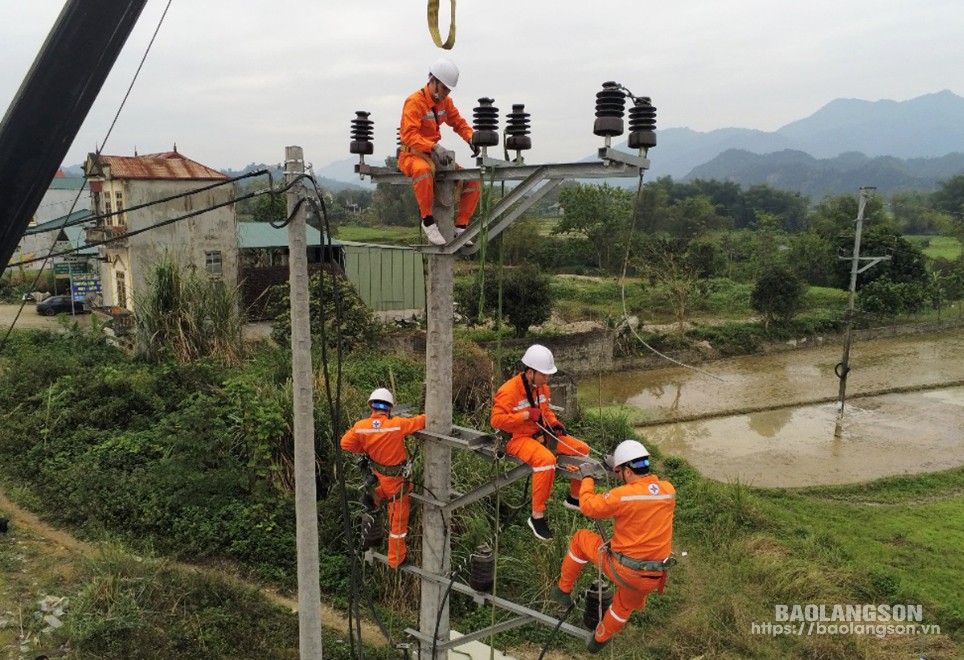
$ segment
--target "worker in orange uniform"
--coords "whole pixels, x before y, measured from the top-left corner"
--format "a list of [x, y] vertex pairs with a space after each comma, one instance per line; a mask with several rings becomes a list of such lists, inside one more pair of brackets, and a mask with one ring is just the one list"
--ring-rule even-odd
[[367, 455], [370, 466], [378, 480], [373, 506], [379, 506], [387, 501], [389, 521], [388, 561], [390, 568], [396, 568], [406, 560], [406, 538], [408, 528], [410, 483], [407, 478], [408, 466], [405, 437], [425, 428], [427, 417], [423, 414], [408, 418], [390, 416], [394, 401], [392, 393], [388, 389], [380, 388], [373, 391], [369, 397], [370, 417], [357, 421], [341, 438], [340, 445], [342, 449], [353, 453]]
[[[618, 445], [613, 456], [614, 471], [624, 484], [602, 494], [596, 494], [593, 478], [587, 475], [581, 480], [580, 509], [587, 516], [594, 519], [613, 518], [613, 536], [607, 545], [597, 533], [582, 528], [572, 537], [561, 567], [561, 577], [549, 597], [565, 609], [572, 605], [571, 591], [584, 567], [590, 562], [598, 566], [617, 586], [611, 606], [606, 610], [587, 645], [588, 653], [598, 653], [625, 624], [632, 612], [644, 608], [649, 593], [656, 589], [662, 595], [668, 568], [676, 562], [671, 556], [673, 521], [676, 493], [672, 484], [650, 473], [649, 453], [641, 443], [635, 440], [625, 440]], [[579, 468], [584, 475], [591, 473], [593, 466], [588, 464]]]
[[[527, 349], [522, 358], [523, 370], [500, 387], [496, 394], [490, 422], [494, 428], [512, 434], [505, 451], [532, 467], [532, 514], [528, 521], [528, 525], [536, 537], [542, 540], [552, 540], [553, 534], [545, 518], [546, 504], [550, 496], [555, 476], [557, 453], [573, 456], [588, 456], [589, 448], [586, 443], [569, 435], [567, 430], [550, 408], [549, 376], [557, 371], [552, 352], [544, 346], [535, 343]], [[570, 493], [563, 502], [564, 507], [579, 510], [579, 482], [573, 479], [570, 488]]]
[[[399, 170], [411, 178], [422, 219], [421, 226], [429, 241], [438, 246], [446, 242], [435, 223], [433, 216], [434, 186], [434, 175], [438, 167], [445, 167], [454, 164], [454, 152], [447, 149], [441, 144], [440, 125], [447, 124], [477, 152], [477, 148], [470, 143], [474, 130], [461, 116], [449, 95], [456, 87], [459, 76], [458, 68], [449, 59], [441, 58], [430, 66], [428, 83], [406, 99], [403, 107], [400, 128], [401, 147], [398, 159]], [[479, 181], [470, 181], [456, 187], [456, 193], [460, 190], [458, 214], [455, 223], [455, 237], [464, 232], [477, 205], [480, 194]]]

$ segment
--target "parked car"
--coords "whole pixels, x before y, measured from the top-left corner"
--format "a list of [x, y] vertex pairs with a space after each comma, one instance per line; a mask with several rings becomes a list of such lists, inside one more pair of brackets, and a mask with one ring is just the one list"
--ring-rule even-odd
[[84, 313], [88, 311], [85, 307], [83, 302], [72, 302], [71, 296], [63, 295], [55, 295], [37, 303], [36, 309], [39, 314], [46, 316], [52, 316], [61, 313], [71, 314]]

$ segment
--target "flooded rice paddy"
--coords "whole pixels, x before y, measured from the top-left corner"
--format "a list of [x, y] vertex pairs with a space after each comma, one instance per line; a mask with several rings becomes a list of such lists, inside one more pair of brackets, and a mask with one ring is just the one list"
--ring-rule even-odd
[[642, 371], [630, 371], [583, 379], [578, 384], [580, 406], [621, 404], [642, 410], [650, 421], [640, 432], [667, 455], [681, 456], [708, 477], [725, 481], [740, 481], [756, 487], [796, 487], [859, 482], [890, 475], [936, 471], [964, 465], [964, 329], [942, 333], [856, 342], [852, 347], [842, 436], [834, 437], [839, 382], [833, 371], [843, 352], [840, 345], [715, 361], [699, 365], [709, 375], [680, 367]]

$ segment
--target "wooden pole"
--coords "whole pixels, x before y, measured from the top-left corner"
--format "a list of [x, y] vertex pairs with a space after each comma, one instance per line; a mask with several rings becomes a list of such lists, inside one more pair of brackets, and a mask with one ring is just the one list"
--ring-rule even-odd
[[[309, 312], [309, 281], [307, 267], [307, 248], [305, 207], [298, 202], [304, 195], [304, 187], [299, 181], [290, 187], [287, 194], [287, 210], [291, 220], [288, 227], [293, 398], [296, 527], [300, 657], [304, 659], [322, 658], [318, 525], [315, 473], [313, 382]], [[303, 149], [297, 146], [288, 146], [286, 150], [285, 181], [290, 185], [304, 174]]]

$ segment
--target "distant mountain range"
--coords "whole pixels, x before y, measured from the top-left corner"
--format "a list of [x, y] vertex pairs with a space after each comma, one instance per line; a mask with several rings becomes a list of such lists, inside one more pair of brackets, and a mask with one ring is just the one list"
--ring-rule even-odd
[[942, 157], [952, 153], [964, 153], [964, 99], [946, 90], [901, 102], [882, 100], [873, 102], [855, 99], [836, 99], [810, 116], [788, 124], [773, 132], [739, 128], [725, 128], [703, 133], [686, 128], [673, 128], [657, 131], [658, 145], [650, 153], [652, 164], [650, 176], [671, 176], [686, 179], [694, 169], [733, 148], [756, 154], [768, 154], [790, 150], [803, 152], [817, 159], [833, 158], [849, 152], [857, 152], [869, 157], [886, 156], [909, 159]]

